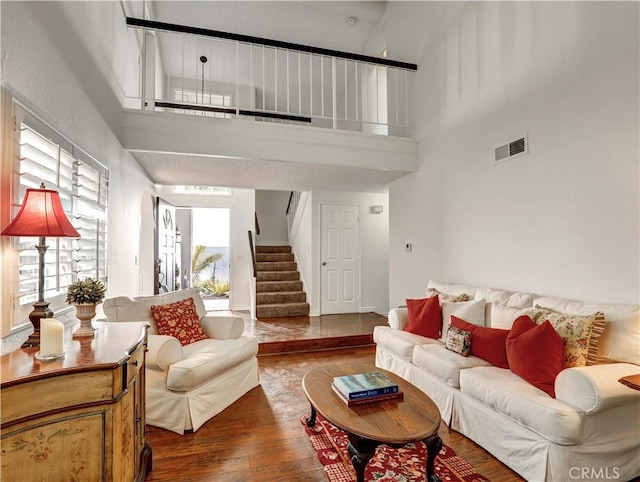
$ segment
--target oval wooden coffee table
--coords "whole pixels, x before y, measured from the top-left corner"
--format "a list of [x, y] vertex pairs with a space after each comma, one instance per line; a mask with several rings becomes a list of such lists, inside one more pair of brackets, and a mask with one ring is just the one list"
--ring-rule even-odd
[[[441, 419], [440, 413], [434, 402], [424, 393], [414, 386], [392, 373], [369, 364], [355, 365], [351, 363], [335, 362], [319, 366], [308, 371], [302, 381], [303, 390], [311, 406], [311, 414], [307, 421], [308, 427], [315, 425], [317, 413], [348, 434], [351, 460], [356, 472], [358, 482], [363, 482], [365, 467], [374, 454], [377, 446], [383, 444], [397, 447], [413, 442], [423, 441], [427, 447], [426, 470], [427, 482], [438, 482], [439, 478], [434, 474], [434, 461], [442, 446], [438, 431]], [[350, 407], [335, 394], [331, 388], [333, 377], [378, 371], [384, 374], [397, 384], [404, 395], [403, 399], [371, 402]]]

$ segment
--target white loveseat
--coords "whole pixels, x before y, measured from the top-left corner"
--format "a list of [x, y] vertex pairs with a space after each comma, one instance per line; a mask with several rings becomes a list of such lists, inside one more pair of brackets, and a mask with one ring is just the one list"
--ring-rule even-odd
[[[150, 325], [146, 358], [146, 420], [148, 424], [183, 434], [185, 430], [197, 430], [207, 421], [259, 384], [257, 355], [259, 345], [254, 337], [244, 336], [244, 320], [236, 316], [208, 316], [203, 302], [197, 290], [187, 289], [158, 295], [133, 298], [118, 297], [105, 300], [103, 307], [108, 321], [147, 321]], [[184, 346], [174, 337], [159, 334], [150, 309], [151, 305], [164, 305], [189, 298], [193, 297], [202, 328], [209, 338]]]
[[468, 294], [471, 300], [484, 300], [484, 320], [487, 327], [504, 324], [505, 310], [515, 313], [538, 305], [562, 313], [577, 315], [587, 315], [599, 311], [604, 312], [607, 324], [598, 344], [598, 356], [610, 363], [563, 369], [555, 380], [556, 398], [531, 385], [508, 369], [496, 367], [475, 356], [463, 357], [447, 349], [441, 341], [402, 331], [408, 324], [407, 308], [391, 309], [388, 326], [375, 327], [376, 366], [392, 371], [418, 387], [431, 397], [440, 409], [444, 421], [453, 429], [467, 436], [529, 481], [614, 480], [629, 480], [640, 475], [640, 393], [618, 382], [621, 377], [640, 373], [640, 306], [596, 304], [534, 295], [430, 281], [428, 287], [450, 295]]

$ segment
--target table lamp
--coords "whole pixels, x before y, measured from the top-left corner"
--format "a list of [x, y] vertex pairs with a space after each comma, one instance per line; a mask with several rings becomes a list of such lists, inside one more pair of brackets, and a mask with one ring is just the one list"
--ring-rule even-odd
[[81, 237], [66, 216], [57, 191], [46, 189], [43, 182], [39, 189], [27, 189], [23, 202], [18, 213], [11, 223], [2, 231], [1, 235], [10, 236], [39, 237], [39, 243], [36, 247], [39, 254], [39, 294], [38, 301], [33, 304], [34, 309], [28, 316], [34, 328], [34, 332], [22, 346], [27, 347], [40, 346], [40, 321], [44, 318], [51, 318], [54, 314], [49, 308], [49, 303], [44, 300], [44, 275], [45, 253], [48, 247], [45, 243], [45, 237]]

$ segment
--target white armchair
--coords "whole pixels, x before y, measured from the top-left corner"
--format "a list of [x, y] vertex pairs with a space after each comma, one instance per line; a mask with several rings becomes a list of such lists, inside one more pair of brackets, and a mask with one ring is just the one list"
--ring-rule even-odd
[[[226, 408], [247, 392], [259, 384], [257, 359], [258, 343], [254, 337], [243, 336], [244, 320], [236, 316], [208, 316], [202, 300], [197, 290], [188, 289], [151, 296], [133, 298], [118, 297], [105, 300], [103, 307], [108, 321], [149, 321], [148, 351], [146, 355], [146, 419], [148, 424], [164, 428], [181, 434], [190, 429], [195, 431], [208, 420]], [[159, 334], [150, 309], [151, 305], [164, 305], [185, 299], [193, 297], [203, 331], [209, 338], [184, 346], [174, 337]]]

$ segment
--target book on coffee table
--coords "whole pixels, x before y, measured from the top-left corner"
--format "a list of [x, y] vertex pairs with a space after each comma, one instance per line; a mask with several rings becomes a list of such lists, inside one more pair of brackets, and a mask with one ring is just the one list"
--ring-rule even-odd
[[364, 398], [348, 399], [344, 396], [334, 384], [331, 385], [333, 392], [346, 404], [350, 407], [363, 404], [379, 402], [384, 401], [394, 400], [401, 401], [404, 399], [404, 393], [401, 391], [374, 396], [366, 397]]
[[397, 393], [399, 390], [397, 384], [393, 382], [386, 376], [380, 372], [371, 372], [352, 375], [342, 376], [333, 378], [333, 386], [348, 400], [352, 400], [375, 397]]

